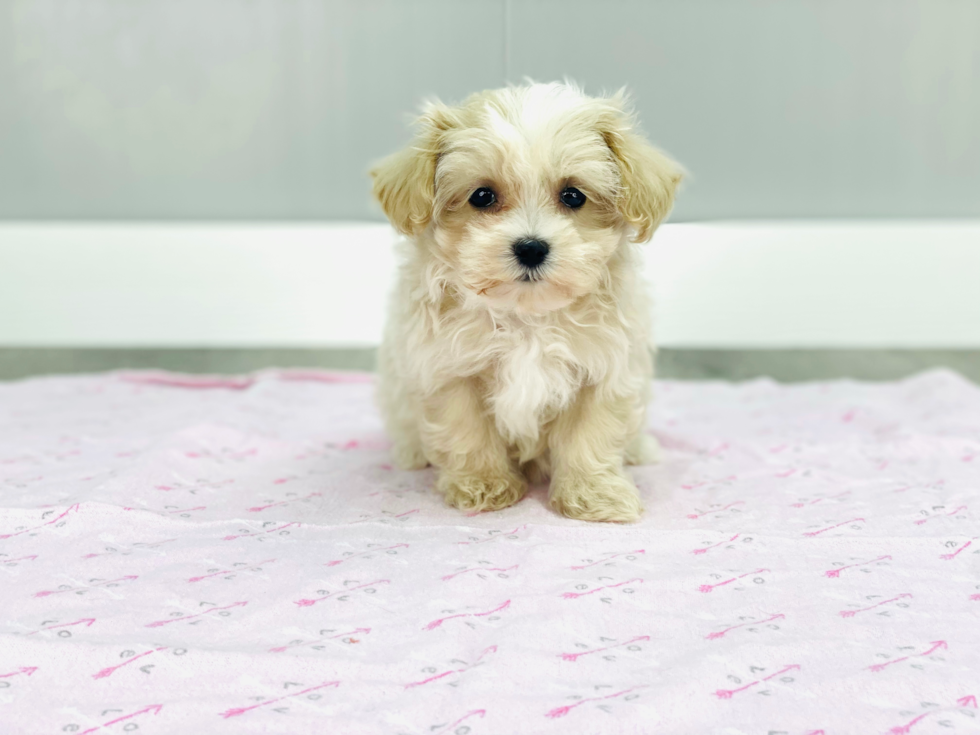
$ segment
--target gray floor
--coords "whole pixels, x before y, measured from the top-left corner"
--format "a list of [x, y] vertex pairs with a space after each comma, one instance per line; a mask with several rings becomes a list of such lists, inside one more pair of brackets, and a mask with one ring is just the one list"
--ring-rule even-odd
[[[764, 376], [787, 382], [848, 377], [865, 380], [896, 379], [935, 367], [947, 367], [980, 384], [980, 350], [665, 350], [658, 354], [658, 376], [663, 378], [744, 380]], [[375, 358], [374, 349], [141, 349], [11, 348], [0, 348], [0, 380], [12, 380], [36, 375], [97, 372], [110, 370], [151, 368], [185, 372], [235, 374], [272, 367], [308, 367], [359, 370], [373, 370]]]

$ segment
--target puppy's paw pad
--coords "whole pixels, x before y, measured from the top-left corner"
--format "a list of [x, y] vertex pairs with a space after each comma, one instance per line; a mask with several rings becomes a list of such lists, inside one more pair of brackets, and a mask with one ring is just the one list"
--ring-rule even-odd
[[443, 475], [438, 480], [438, 488], [443, 493], [448, 505], [464, 510], [488, 511], [501, 509], [511, 506], [522, 498], [526, 491], [526, 482], [517, 476], [493, 477]]
[[636, 486], [626, 477], [616, 474], [589, 477], [559, 478], [553, 482], [549, 501], [553, 509], [564, 516], [580, 520], [610, 522], [634, 522], [640, 518], [643, 509]]
[[638, 434], [627, 448], [624, 459], [627, 465], [640, 465], [655, 464], [660, 462], [662, 458], [662, 449], [657, 439], [651, 435], [645, 434]]

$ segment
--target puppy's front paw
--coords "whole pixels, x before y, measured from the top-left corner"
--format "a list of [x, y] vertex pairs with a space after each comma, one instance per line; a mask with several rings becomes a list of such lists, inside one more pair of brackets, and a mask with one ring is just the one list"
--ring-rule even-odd
[[451, 474], [443, 471], [438, 478], [437, 487], [443, 493], [448, 505], [465, 510], [488, 511], [506, 508], [520, 500], [524, 495], [527, 488], [526, 481], [515, 473], [498, 477]]
[[561, 514], [571, 518], [588, 521], [629, 522], [638, 520], [643, 510], [638, 491], [630, 479], [619, 473], [610, 472], [591, 476], [561, 473], [553, 479], [549, 501], [553, 509]]

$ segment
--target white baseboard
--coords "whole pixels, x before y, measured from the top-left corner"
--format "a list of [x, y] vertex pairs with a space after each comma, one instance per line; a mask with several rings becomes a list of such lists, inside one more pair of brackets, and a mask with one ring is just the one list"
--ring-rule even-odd
[[[374, 223], [236, 224], [7, 223], [0, 226], [0, 346], [235, 346], [239, 347], [372, 346], [380, 340], [385, 302], [395, 264], [391, 228]], [[646, 272], [655, 287], [657, 342], [666, 347], [801, 347], [980, 348], [980, 221], [730, 222], [664, 225], [646, 250]]]

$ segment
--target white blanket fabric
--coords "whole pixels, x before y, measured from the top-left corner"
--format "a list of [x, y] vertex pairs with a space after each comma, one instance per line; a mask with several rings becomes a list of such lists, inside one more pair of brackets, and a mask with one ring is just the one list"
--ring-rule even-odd
[[650, 427], [666, 449], [662, 465], [632, 469], [647, 506], [643, 522], [629, 526], [588, 524], [558, 517], [546, 507], [544, 487], [503, 512], [471, 516], [443, 507], [430, 473], [392, 469], [368, 377], [272, 371], [226, 382], [146, 374], [48, 378], [0, 385], [0, 733], [39, 733], [380, 733], [395, 735], [584, 733], [753, 734], [980, 733], [980, 390], [952, 373], [936, 372], [889, 384], [658, 383]]

